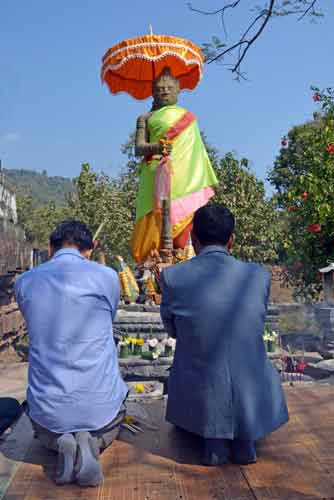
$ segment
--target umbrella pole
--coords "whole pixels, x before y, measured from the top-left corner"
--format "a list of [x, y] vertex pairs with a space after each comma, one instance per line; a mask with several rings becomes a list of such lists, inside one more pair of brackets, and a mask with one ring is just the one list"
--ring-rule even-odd
[[153, 60], [152, 62], [152, 82], [155, 82], [156, 76], [155, 65]]

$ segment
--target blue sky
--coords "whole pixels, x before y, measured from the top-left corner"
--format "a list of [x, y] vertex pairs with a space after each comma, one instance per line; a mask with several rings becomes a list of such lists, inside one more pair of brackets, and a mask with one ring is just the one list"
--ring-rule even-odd
[[[156, 33], [172, 34], [187, 38], [198, 44], [208, 40], [212, 34], [222, 34], [218, 19], [190, 13], [184, 0], [115, 2], [103, 0], [60, 0], [53, 2], [46, 0], [1, 0], [0, 11], [1, 24], [0, 41], [0, 155], [7, 168], [46, 169], [50, 175], [77, 176], [82, 162], [90, 162], [94, 169], [115, 175], [125, 160], [119, 149], [134, 128], [137, 116], [149, 108], [150, 101], [136, 101], [125, 94], [113, 96], [101, 84], [99, 76], [101, 57], [108, 48], [122, 39], [147, 33], [150, 22]], [[250, 52], [243, 69], [247, 72], [248, 82], [236, 83], [228, 71], [217, 65], [207, 66], [203, 79], [196, 91], [181, 94], [180, 104], [197, 114], [201, 126], [210, 141], [222, 153], [234, 151], [240, 156], [247, 156], [258, 176], [263, 179], [280, 147], [280, 138], [289, 128], [310, 118], [315, 108], [311, 98], [310, 85], [329, 86], [333, 83], [333, 5], [331, 0], [319, 0], [326, 15], [315, 24], [308, 21], [298, 22], [293, 19], [274, 20], [264, 35]], [[221, 6], [222, 0], [193, 0], [194, 7], [213, 8]], [[236, 30], [242, 29], [247, 21], [246, 15], [237, 15], [234, 24]]]

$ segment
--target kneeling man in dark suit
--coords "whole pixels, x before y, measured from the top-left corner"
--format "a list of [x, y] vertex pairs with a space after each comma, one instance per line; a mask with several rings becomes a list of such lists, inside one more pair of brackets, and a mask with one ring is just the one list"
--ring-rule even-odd
[[179, 427], [203, 438], [204, 446], [203, 462], [209, 466], [230, 462], [247, 464], [256, 462], [256, 441], [277, 429], [288, 421], [288, 412], [279, 375], [267, 357], [263, 336], [271, 280], [270, 273], [261, 265], [239, 261], [229, 254], [234, 242], [234, 216], [226, 207], [219, 205], [208, 205], [199, 209], [194, 215], [192, 238], [197, 257], [190, 260], [164, 269], [161, 279], [162, 295], [161, 315], [168, 333], [177, 338], [177, 342], [174, 360], [170, 375], [168, 390], [167, 420]]

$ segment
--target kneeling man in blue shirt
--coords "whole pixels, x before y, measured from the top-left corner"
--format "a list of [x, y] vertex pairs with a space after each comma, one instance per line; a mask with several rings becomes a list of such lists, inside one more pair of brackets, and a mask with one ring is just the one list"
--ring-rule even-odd
[[58, 452], [57, 483], [62, 484], [75, 481], [82, 486], [92, 486], [100, 484], [103, 478], [99, 457], [100, 452], [115, 439], [125, 412], [124, 402], [128, 389], [120, 374], [116, 347], [113, 337], [112, 322], [117, 310], [119, 298], [119, 281], [116, 272], [109, 268], [90, 261], [93, 245], [92, 234], [84, 224], [73, 220], [60, 223], [50, 237], [50, 248], [51, 260], [23, 274], [16, 282], [16, 295], [18, 303], [27, 324], [30, 344], [27, 399], [29, 415], [38, 438], [45, 446]]
[[161, 316], [168, 332], [177, 339], [176, 350], [168, 386], [167, 420], [179, 427], [201, 437], [203, 442], [203, 463], [210, 465], [224, 464], [230, 461], [240, 464], [247, 464], [256, 462], [256, 441], [283, 425], [288, 419], [288, 413], [279, 375], [267, 357], [263, 336], [271, 280], [269, 272], [261, 265], [236, 260], [230, 253], [234, 240], [234, 216], [226, 207], [218, 205], [208, 205], [199, 209], [194, 215], [192, 238], [197, 256], [190, 260], [167, 268], [163, 271], [161, 280], [162, 294]]

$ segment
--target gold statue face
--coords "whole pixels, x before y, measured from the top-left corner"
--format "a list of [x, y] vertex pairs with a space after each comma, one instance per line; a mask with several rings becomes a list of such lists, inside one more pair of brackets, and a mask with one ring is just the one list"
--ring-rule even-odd
[[166, 106], [176, 104], [180, 90], [179, 86], [179, 82], [173, 77], [168, 68], [165, 68], [162, 72], [158, 78], [153, 82], [153, 106], [155, 109]]

